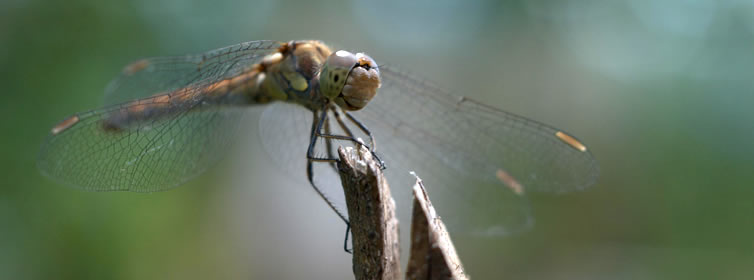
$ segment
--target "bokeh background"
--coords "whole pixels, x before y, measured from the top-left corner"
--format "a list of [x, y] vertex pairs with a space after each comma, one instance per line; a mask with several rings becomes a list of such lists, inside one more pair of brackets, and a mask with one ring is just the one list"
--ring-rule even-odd
[[[38, 173], [34, 162], [42, 141], [51, 126], [68, 114], [100, 106], [104, 86], [125, 64], [140, 57], [194, 53], [249, 40], [321, 39], [337, 47], [367, 52], [381, 63], [400, 66], [464, 95], [568, 130], [587, 142], [601, 164], [602, 175], [595, 187], [582, 192], [559, 196], [533, 195], [531, 199], [538, 223], [529, 233], [498, 239], [456, 238], [456, 246], [469, 273], [476, 279], [752, 279], [754, 275], [754, 74], [754, 2], [738, 0], [705, 1], [701, 0], [437, 1], [220, 1], [137, 0], [125, 2], [86, 0], [55, 1], [7, 0], [0, 2], [0, 191], [0, 279], [351, 279], [350, 257], [341, 250], [344, 226], [307, 185], [284, 179], [289, 174], [272, 165], [258, 142], [248, 140], [229, 158], [197, 180], [169, 192], [147, 194], [83, 192], [58, 185]], [[253, 134], [257, 124], [251, 119], [248, 131]]]

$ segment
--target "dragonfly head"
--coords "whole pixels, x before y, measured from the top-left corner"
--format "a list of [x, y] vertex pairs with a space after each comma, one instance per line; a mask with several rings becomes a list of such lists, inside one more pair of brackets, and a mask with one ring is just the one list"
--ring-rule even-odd
[[375, 96], [380, 85], [380, 78], [378, 66], [372, 58], [362, 53], [355, 54], [341, 50], [331, 54], [327, 59], [323, 67], [319, 77], [320, 89], [323, 95], [333, 101], [343, 109], [352, 111], [362, 109]]

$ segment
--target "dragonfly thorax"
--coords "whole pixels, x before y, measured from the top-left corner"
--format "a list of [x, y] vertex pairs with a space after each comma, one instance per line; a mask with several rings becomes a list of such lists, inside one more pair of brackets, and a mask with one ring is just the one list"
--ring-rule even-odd
[[376, 94], [380, 86], [380, 75], [378, 67], [374, 60], [365, 54], [361, 53], [354, 54], [344, 50], [340, 50], [331, 54], [327, 59], [323, 67], [319, 77], [320, 87], [322, 94], [330, 100], [334, 101], [337, 105], [346, 110], [358, 110], [364, 108], [368, 103]]

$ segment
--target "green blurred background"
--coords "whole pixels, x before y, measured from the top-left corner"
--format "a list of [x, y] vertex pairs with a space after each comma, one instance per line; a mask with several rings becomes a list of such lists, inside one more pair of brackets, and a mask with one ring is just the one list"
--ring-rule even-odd
[[3, 0], [0, 4], [0, 84], [6, 85], [0, 97], [0, 171], [0, 279], [333, 279], [352, 278], [350, 256], [341, 251], [344, 226], [308, 186], [285, 180], [286, 174], [269, 165], [260, 144], [250, 139], [243, 149], [206, 174], [177, 190], [151, 194], [83, 192], [61, 186], [37, 173], [35, 157], [50, 127], [68, 114], [100, 106], [104, 86], [125, 64], [140, 57], [194, 53], [249, 40], [321, 39], [337, 47], [367, 52], [381, 64], [396, 65], [487, 103], [563, 128], [586, 140], [601, 164], [602, 175], [596, 186], [584, 192], [558, 196], [537, 195], [531, 198], [538, 224], [526, 234], [492, 241], [461, 237], [454, 240], [468, 271], [476, 279], [754, 279], [754, 99], [754, 2], [737, 0], [707, 1], [697, 0], [445, 1], [210, 1], [140, 0], [132, 2]]

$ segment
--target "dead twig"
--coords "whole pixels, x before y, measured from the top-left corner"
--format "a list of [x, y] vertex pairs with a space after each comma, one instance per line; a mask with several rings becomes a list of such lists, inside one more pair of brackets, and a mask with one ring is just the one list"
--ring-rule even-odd
[[[400, 279], [400, 267], [398, 223], [395, 214], [395, 203], [391, 196], [390, 191], [379, 165], [366, 148], [341, 147], [337, 150], [340, 158], [338, 167], [345, 194], [353, 240], [353, 270], [356, 279]], [[443, 223], [436, 214], [421, 180], [417, 178], [414, 188], [414, 201], [411, 234], [411, 250], [406, 279], [467, 279], [453, 245]]]
[[414, 199], [412, 219], [411, 238], [411, 248], [409, 261], [406, 274], [406, 279], [468, 279], [464, 272], [463, 267], [444, 224], [436, 214], [422, 181], [417, 176], [417, 181], [413, 188]]
[[350, 147], [338, 149], [340, 160], [338, 166], [340, 175], [344, 190], [353, 240], [353, 270], [356, 279], [400, 279], [400, 249], [398, 227], [398, 221], [395, 216], [395, 204], [393, 200], [387, 183], [378, 164], [367, 149], [361, 146], [357, 151]]

